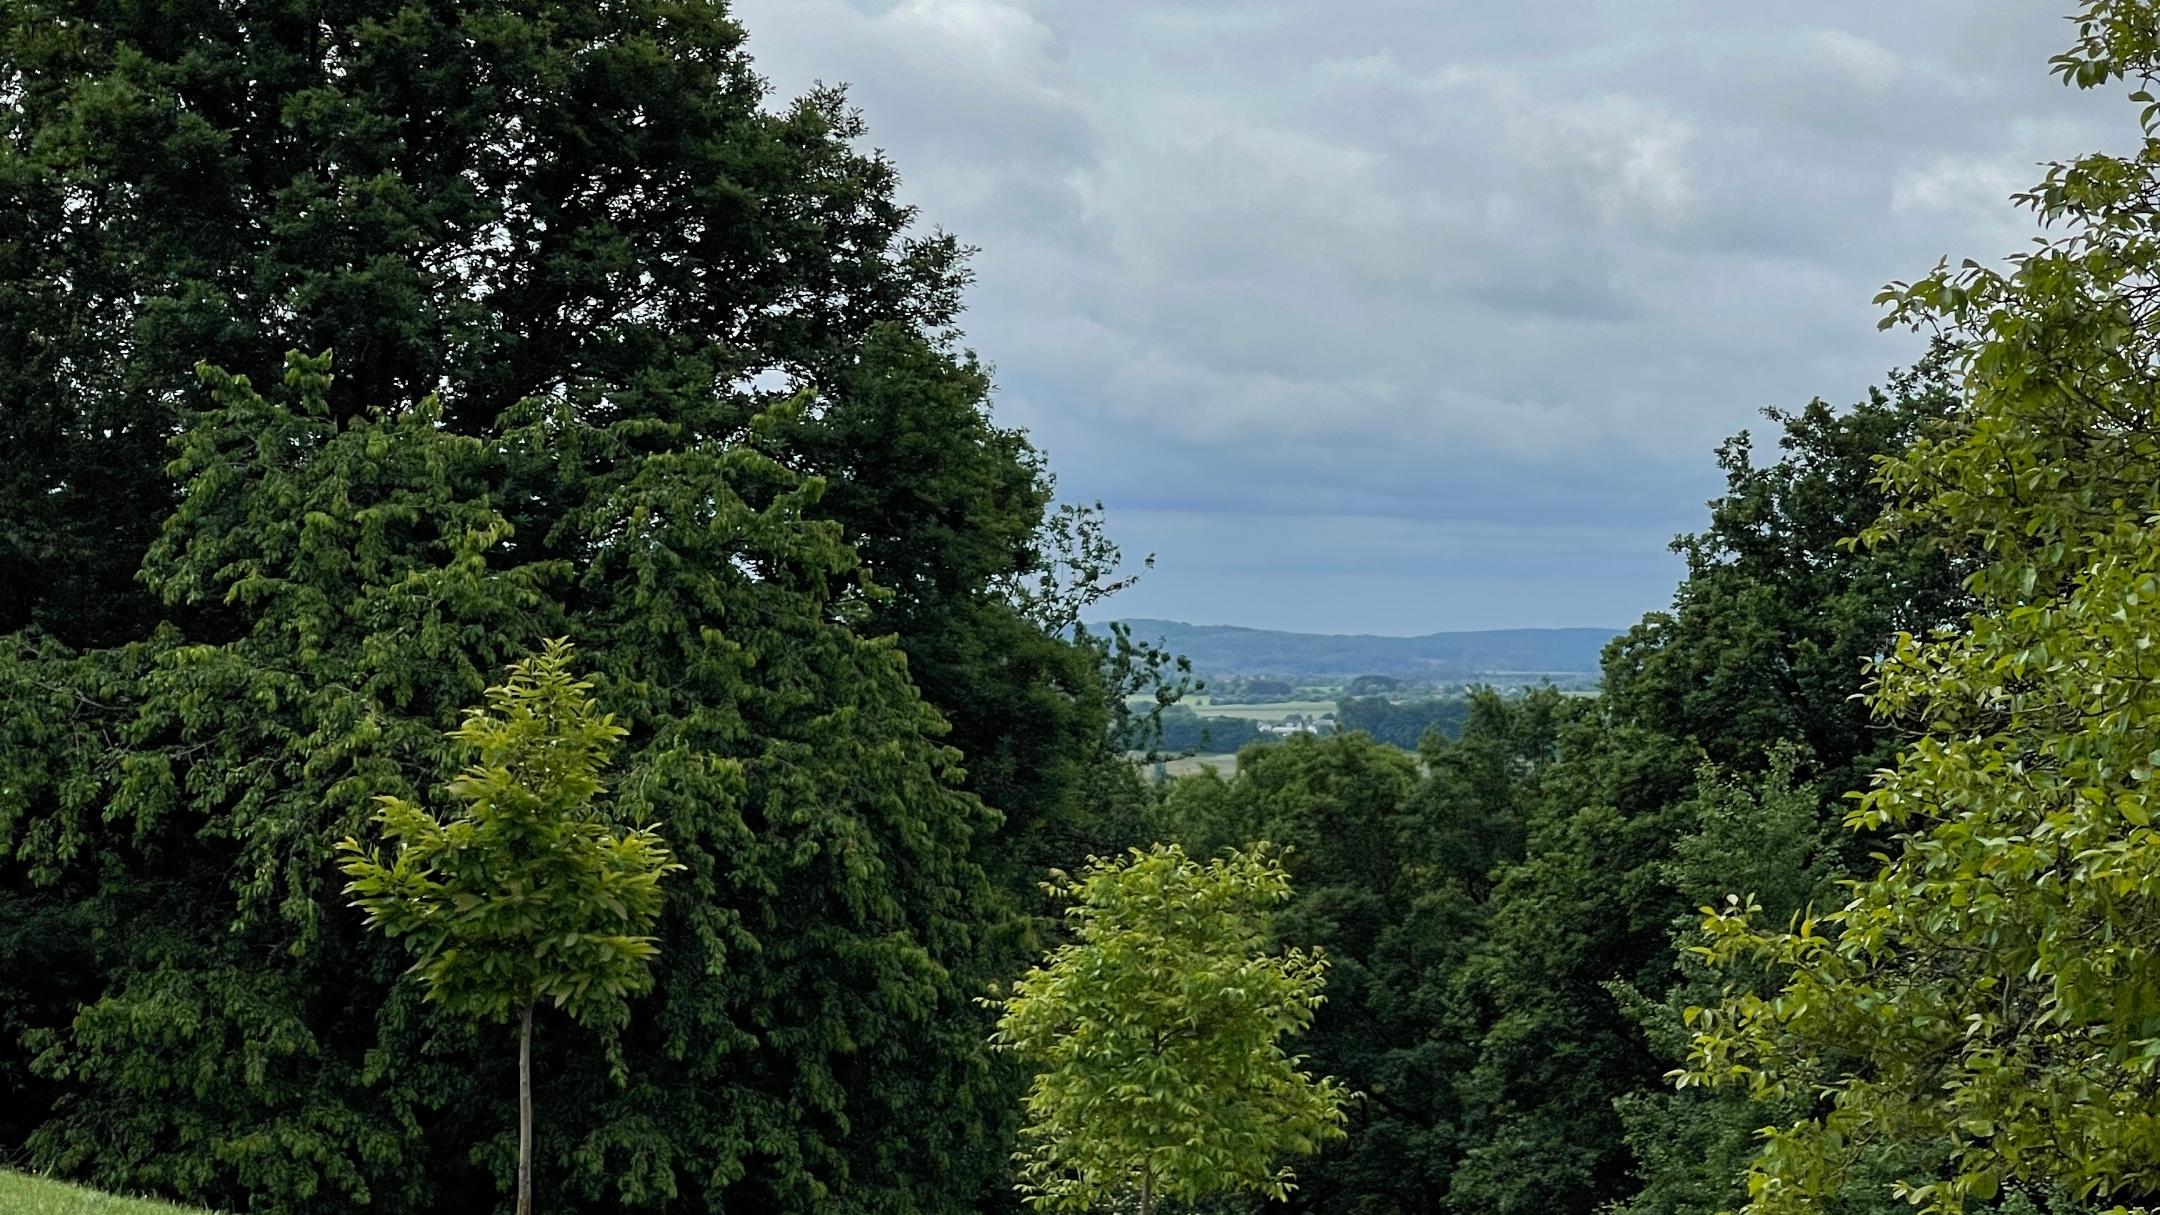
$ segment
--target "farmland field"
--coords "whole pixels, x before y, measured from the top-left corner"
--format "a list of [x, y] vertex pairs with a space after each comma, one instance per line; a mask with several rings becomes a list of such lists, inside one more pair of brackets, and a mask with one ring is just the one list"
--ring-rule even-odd
[[1197, 774], [1204, 767], [1213, 767], [1220, 776], [1228, 777], [1235, 774], [1236, 758], [1235, 754], [1202, 754], [1165, 760], [1164, 765], [1166, 776], [1179, 777]]
[[1224, 717], [1266, 722], [1281, 721], [1294, 713], [1309, 717], [1335, 713], [1337, 706], [1333, 700], [1306, 700], [1256, 704], [1214, 704], [1205, 697], [1194, 697], [1182, 702], [1188, 704], [1203, 717]]
[[[1337, 712], [1337, 701], [1333, 699], [1311, 699], [1264, 703], [1216, 703], [1208, 695], [1185, 696], [1178, 703], [1203, 717], [1224, 717], [1266, 722], [1279, 721], [1294, 713], [1312, 717]], [[1144, 710], [1153, 703], [1150, 697], [1132, 697], [1127, 700], [1133, 708]]]

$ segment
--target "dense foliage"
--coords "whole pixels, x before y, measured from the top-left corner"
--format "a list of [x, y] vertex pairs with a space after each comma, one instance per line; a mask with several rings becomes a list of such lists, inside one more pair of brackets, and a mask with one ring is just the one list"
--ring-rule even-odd
[[1068, 904], [1073, 939], [1018, 979], [1005, 999], [993, 1043], [1028, 1060], [1037, 1070], [1026, 1098], [1020, 1189], [1036, 1209], [1084, 1212], [1131, 1198], [1140, 1215], [1152, 1215], [1159, 1198], [1191, 1202], [1216, 1193], [1246, 1191], [1281, 1199], [1295, 1182], [1287, 1156], [1307, 1155], [1340, 1136], [1349, 1093], [1335, 1080], [1310, 1076], [1284, 1042], [1307, 1027], [1322, 1002], [1328, 962], [1319, 949], [1271, 948], [1272, 917], [1291, 896], [1290, 877], [1271, 848], [1261, 843], [1199, 862], [1175, 845], [1158, 844], [1118, 860], [1096, 860], [1076, 879], [1053, 879], [1053, 891]]
[[[666, 885], [655, 990], [620, 1033], [619, 1084], [588, 1042], [552, 1034], [537, 1066], [577, 1098], [546, 1123], [538, 1148], [550, 1209], [747, 1201], [782, 1210], [852, 1193], [862, 1201], [914, 1201], [917, 1160], [994, 1184], [1000, 1147], [967, 1108], [1005, 1090], [980, 1062], [980, 1024], [966, 1012], [1002, 920], [969, 844], [993, 817], [945, 779], [953, 763], [896, 650], [847, 630], [850, 556], [832, 526], [805, 517], [816, 489], [752, 444], [639, 441], [641, 428], [541, 408], [483, 442], [441, 428], [432, 406], [332, 423], [321, 361], [297, 360], [280, 401], [213, 374], [223, 404], [188, 432], [182, 504], [149, 560], [156, 588], [184, 603], [234, 603], [253, 623], [232, 641], [195, 643], [168, 626], [148, 643], [10, 667], [10, 753], [38, 758], [8, 778], [42, 814], [17, 818], [21, 853], [38, 881], [82, 883], [86, 902], [113, 925], [90, 942], [103, 986], [66, 1023], [32, 1031], [38, 1071], [64, 1084], [64, 1099], [29, 1138], [35, 1157], [110, 1183], [289, 1209], [317, 1201], [418, 1209], [482, 1207], [508, 1168], [497, 1044], [423, 1013], [397, 958], [345, 912], [328, 849], [362, 827], [383, 792], [413, 800], [453, 776], [462, 757], [446, 731], [507, 659], [547, 636], [573, 636], [626, 730], [615, 809], [631, 822], [664, 821], [684, 872]], [[588, 536], [580, 562], [526, 549], [494, 503], [503, 484], [563, 486], [561, 536]], [[792, 1145], [788, 1167], [752, 1166], [780, 1141]], [[857, 1119], [889, 1128], [876, 1138], [849, 1133]]]
[[[103, 1184], [256, 1212], [500, 1210], [518, 1162], [508, 1035], [468, 1020], [560, 994], [575, 1012], [531, 1044], [552, 1098], [534, 1146], [544, 1210], [949, 1213], [1011, 1209], [1019, 1193], [1049, 1207], [1136, 1198], [1359, 1215], [1603, 1215], [2079, 1209], [2160, 1201], [2160, 993], [2150, 797], [2160, 717], [2151, 677], [2160, 513], [2160, 103], [2143, 93], [2143, 148], [2054, 167], [2028, 199], [2057, 237], [1999, 272], [1970, 264], [1891, 288], [1884, 302], [1946, 340], [1853, 407], [1774, 410], [1775, 458], [1737, 435], [1671, 605], [1628, 630], [1314, 639], [1244, 630], [1082, 625], [1124, 581], [1097, 511], [1056, 507], [1042, 457], [989, 415], [990, 378], [954, 332], [965, 266], [953, 240], [922, 235], [837, 92], [774, 107], [720, 4], [368, 0], [342, 5], [60, 0], [0, 7], [0, 968], [0, 1155]], [[1148, 640], [1175, 628], [1259, 671], [1353, 677], [1334, 734], [1243, 747], [1236, 771], [1144, 785], [1125, 748], [1222, 748], [1256, 739], [1254, 724], [1168, 704], [1191, 671]], [[536, 784], [467, 751], [510, 746], [517, 706], [465, 717], [509, 663], [555, 637], [573, 643], [611, 720], [571, 713], [586, 761], [619, 744], [602, 824], [595, 768], [552, 769]], [[605, 937], [492, 896], [498, 803], [535, 796], [566, 817], [511, 850], [622, 921]], [[2160, 76], [2160, 5], [2088, 0], [2058, 72], [2082, 87]], [[385, 796], [401, 853], [345, 858], [371, 911], [422, 945], [422, 974], [346, 906], [334, 848], [370, 830]], [[1602, 688], [1404, 700], [1404, 685], [1497, 671], [1582, 677], [1602, 644]], [[1075, 914], [1040, 917], [1044, 872], [1120, 854], [1050, 888]], [[1279, 702], [1302, 685], [1249, 676], [1217, 689]], [[448, 789], [469, 811], [446, 824], [418, 808]]]
[[1343, 703], [1342, 737], [1292, 740], [1242, 752], [1235, 780], [1204, 774], [1173, 782], [1161, 805], [1165, 832], [1201, 848], [1262, 836], [1290, 843], [1300, 898], [1284, 918], [1286, 939], [1319, 943], [1334, 961], [1331, 995], [1309, 1038], [1314, 1064], [1367, 1093], [1345, 1141], [1307, 1169], [1293, 1206], [1323, 1212], [1594, 1212], [1614, 1202], [1643, 1215], [1709, 1215], [1742, 1199], [1737, 1181], [1763, 1115], [1738, 1097], [1670, 1092], [1663, 1078], [1687, 1049], [1679, 1013], [1711, 982], [1697, 965], [1676, 968], [1674, 939], [1692, 930], [1691, 909], [1735, 890], [1797, 908], [1864, 858], [1837, 831], [1845, 782], [1888, 756], [1896, 735], [1844, 702], [1861, 688], [1864, 662], [1897, 632], [1951, 620], [1964, 602], [1956, 563], [1925, 542], [1844, 547], [1880, 516], [1887, 498], [1872, 482], [1875, 458], [1897, 452], [1954, 403], [1941, 352], [1852, 408], [1779, 411], [1780, 459], [1760, 462], [1744, 435], [1720, 449], [1728, 484], [1703, 532], [1678, 541], [1690, 568], [1670, 611], [1654, 614], [1607, 649], [1604, 697], [1484, 692], [1441, 705], [1460, 725], [1427, 732], [1416, 756], [1354, 731], [1428, 710], [1361, 698]]
[[[2053, 167], [2026, 199], [2057, 235], [1998, 270], [1969, 263], [1887, 291], [1895, 319], [1945, 326], [1960, 338], [1965, 398], [1943, 424], [1882, 467], [1896, 504], [1867, 539], [1931, 536], [1975, 555], [1974, 610], [1958, 628], [1899, 636], [1878, 661], [1869, 706], [1925, 726], [1852, 811], [1854, 828], [1892, 833], [1885, 862], [1820, 915], [1781, 922], [1747, 899], [1710, 909], [1701, 952], [1729, 975], [1767, 966], [1776, 984], [1732, 983], [1695, 1013], [1688, 1081], [1738, 1086], [1772, 1101], [1802, 1093], [1816, 1099], [1774, 1128], [1749, 1172], [1749, 1212], [1811, 1211], [1851, 1188], [1857, 1146], [1935, 1143], [1939, 1167], [1898, 1170], [1897, 1191], [1925, 1212], [1952, 1212], [2047, 1189], [2145, 1211], [2160, 1203], [2160, 1128], [2152, 1103], [2160, 1072], [2160, 957], [2152, 946], [2159, 840], [2151, 804], [2160, 711], [2147, 661], [2159, 623], [2160, 397], [2151, 374], [2160, 345], [2152, 308], [2160, 293], [2160, 130], [2152, 97], [2141, 92], [2145, 141], [2131, 158], [2096, 155]], [[2077, 45], [2055, 61], [2058, 73], [2082, 88], [2160, 74], [2160, 7], [2098, 0], [2080, 12]]]
[[470, 760], [447, 787], [464, 808], [445, 819], [406, 799], [384, 794], [375, 817], [384, 837], [395, 845], [389, 855], [352, 837], [339, 844], [348, 893], [371, 927], [407, 942], [428, 998], [457, 1013], [499, 1022], [545, 999], [578, 1022], [619, 1025], [627, 1019], [626, 998], [650, 988], [651, 931], [661, 911], [660, 878], [682, 867], [672, 861], [656, 827], [613, 825], [595, 805], [609, 752], [626, 731], [591, 701], [589, 683], [575, 677], [568, 643], [551, 638], [542, 653], [513, 665], [505, 683], [488, 689], [486, 706], [469, 710], [452, 736]]
[[470, 709], [452, 737], [471, 758], [448, 788], [465, 806], [446, 820], [403, 798], [383, 794], [375, 819], [395, 846], [389, 857], [351, 837], [338, 844], [349, 893], [370, 927], [407, 942], [428, 999], [453, 1012], [500, 1023], [515, 1014], [519, 1022], [518, 1215], [532, 1212], [532, 1087], [530, 1058], [535, 1006], [544, 999], [579, 1023], [618, 1029], [627, 1022], [627, 999], [651, 988], [652, 931], [663, 909], [659, 879], [678, 869], [654, 826], [617, 827], [595, 807], [606, 761], [625, 730], [591, 701], [591, 685], [571, 671], [572, 648], [560, 638], [548, 640], [542, 653], [514, 664], [505, 683], [488, 689], [486, 706]]
[[1020, 958], [1026, 929], [1011, 909], [1045, 867], [1133, 841], [1143, 792], [1111, 729], [1154, 655], [1058, 626], [1110, 583], [1097, 533], [1047, 515], [1051, 481], [1023, 437], [989, 420], [987, 373], [953, 343], [964, 264], [951, 238], [914, 234], [889, 164], [856, 146], [864, 129], [833, 91], [774, 108], [723, 5], [364, 1], [343, 5], [59, 2], [0, 6], [0, 796], [0, 1151], [101, 1180], [262, 1211], [487, 1209], [508, 1169], [502, 1045], [425, 1012], [397, 978], [403, 964], [342, 911], [326, 848], [364, 823], [374, 793], [420, 798], [456, 772], [444, 734], [507, 661], [553, 635], [573, 639], [627, 730], [616, 807], [637, 821], [665, 820], [687, 872], [668, 885], [655, 992], [622, 1032], [622, 1085], [568, 1032], [541, 1048], [564, 1105], [540, 1141], [548, 1209], [959, 1210], [1003, 1189], [1018, 1074], [986, 1058], [974, 993]]
[[[1871, 717], [1857, 700], [1867, 661], [1901, 631], [1926, 630], [1954, 620], [1970, 601], [1960, 582], [1967, 563], [1922, 539], [1856, 549], [1847, 542], [1879, 520], [1890, 498], [1873, 480], [1877, 461], [1904, 449], [1957, 404], [1948, 350], [1942, 347], [1847, 411], [1821, 404], [1772, 414], [1781, 423], [1783, 460], [1761, 466], [1743, 439], [1721, 448], [1728, 492], [1712, 505], [1710, 529], [1679, 543], [1690, 569], [1669, 613], [1654, 614], [1616, 643], [1608, 657], [1607, 697], [1617, 715], [1687, 737], [1711, 764], [1683, 790], [1670, 854], [1655, 871], [1668, 890], [1668, 923], [1677, 944], [1691, 943], [1697, 907], [1751, 891], [1782, 914], [1835, 897], [1834, 882], [1868, 867], [1874, 842], [1840, 830], [1847, 794], [1890, 756], [1901, 735], [1894, 722]], [[1649, 1083], [1619, 1100], [1639, 1187], [1626, 1206], [1635, 1215], [1708, 1215], [1741, 1201], [1737, 1178], [1767, 1113], [1730, 1094], [1673, 1093]], [[1662, 1062], [1677, 1063], [1687, 1050], [1682, 1012], [1717, 986], [1692, 955], [1681, 954], [1679, 973], [1630, 985], [1618, 993], [1642, 1023]]]
[[[1342, 1076], [1363, 1093], [1347, 1141], [1302, 1171], [1295, 1204], [1314, 1210], [1423, 1211], [1438, 1205], [1463, 1136], [1462, 1075], [1475, 1059], [1468, 1040], [1475, 1014], [1457, 980], [1481, 932], [1487, 871], [1520, 855], [1522, 824], [1509, 813], [1524, 806], [1538, 766], [1549, 758], [1559, 714], [1570, 706], [1546, 693], [1529, 701], [1487, 697], [1460, 745], [1434, 740], [1425, 757], [1434, 775], [1422, 780], [1415, 757], [1356, 735], [1300, 736], [1242, 753], [1234, 781], [1206, 773], [1175, 782], [1164, 801], [1165, 823], [1198, 849], [1248, 837], [1288, 840], [1300, 895], [1281, 920], [1284, 939], [1317, 943], [1331, 959], [1330, 995], [1304, 1044], [1316, 1068]], [[1474, 781], [1478, 798], [1457, 798]]]

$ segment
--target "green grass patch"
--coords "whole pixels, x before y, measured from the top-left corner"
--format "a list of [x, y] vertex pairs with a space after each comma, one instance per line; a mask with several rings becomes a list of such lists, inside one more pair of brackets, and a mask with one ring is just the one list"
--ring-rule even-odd
[[1309, 718], [1334, 713], [1338, 705], [1334, 701], [1318, 700], [1289, 701], [1261, 704], [1215, 704], [1201, 698], [1188, 698], [1182, 703], [1189, 704], [1200, 716], [1238, 718], [1262, 722], [1278, 722], [1293, 714], [1300, 714]]
[[[1220, 776], [1227, 778], [1236, 775], [1236, 755], [1223, 753], [1219, 754], [1202, 754], [1164, 760], [1164, 771], [1167, 776], [1178, 777], [1197, 774], [1202, 768], [1214, 768]], [[1151, 774], [1153, 765], [1144, 767], [1143, 775]]]
[[185, 1208], [157, 1201], [117, 1197], [50, 1180], [0, 1170], [0, 1210], [9, 1215], [207, 1215], [199, 1208]]

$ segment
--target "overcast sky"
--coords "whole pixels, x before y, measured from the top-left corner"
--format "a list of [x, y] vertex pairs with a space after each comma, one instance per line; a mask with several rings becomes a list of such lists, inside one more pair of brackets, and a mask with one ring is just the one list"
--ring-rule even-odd
[[1717, 480], [1712, 448], [1771, 404], [1853, 400], [1919, 349], [1915, 336], [1877, 333], [1873, 292], [1949, 256], [1999, 257], [2033, 234], [2006, 196], [2035, 179], [2037, 162], [2128, 142], [2136, 115], [2117, 89], [2078, 95], [2046, 75], [2046, 58], [2067, 44], [2066, 0], [1819, 0], [1805, 5], [1666, 0], [1212, 0], [734, 0], [754, 56], [780, 95], [844, 81], [924, 218], [978, 247], [967, 340], [998, 372], [997, 414], [1047, 450], [1065, 499], [1105, 502], [1116, 538], [1159, 564], [1112, 614], [1329, 632], [1408, 633], [1507, 626], [1622, 625], [1667, 602], [1680, 569], [1666, 542], [1700, 524]]

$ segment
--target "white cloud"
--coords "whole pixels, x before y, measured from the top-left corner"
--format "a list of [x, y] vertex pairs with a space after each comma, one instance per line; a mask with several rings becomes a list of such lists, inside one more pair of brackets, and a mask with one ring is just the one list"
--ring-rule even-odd
[[2035, 174], [2029, 164], [2004, 159], [1966, 156], [1941, 156], [1924, 165], [1900, 172], [1892, 183], [1891, 210], [1898, 215], [1949, 215], [1970, 218], [1977, 214], [1993, 216], [2008, 208], [2011, 195], [2029, 186]]
[[1808, 32], [1807, 39], [1842, 77], [1839, 84], [1880, 92], [1889, 89], [1901, 76], [1902, 66], [1898, 54], [1871, 39], [1847, 30], [1835, 29], [1817, 29]]
[[1693, 137], [1693, 126], [1656, 105], [1625, 95], [1603, 95], [1560, 106], [1530, 110], [1515, 117], [1509, 133], [1531, 166], [1564, 182], [1602, 223], [1614, 225], [1641, 223], [1669, 225], [1684, 219], [1693, 195], [1684, 156]]
[[1055, 39], [1050, 27], [1020, 5], [999, 0], [905, 0], [877, 22], [890, 33], [920, 35], [921, 42], [937, 45], [943, 50], [964, 57], [961, 62], [969, 71], [990, 67], [1021, 70], [1042, 61]]

